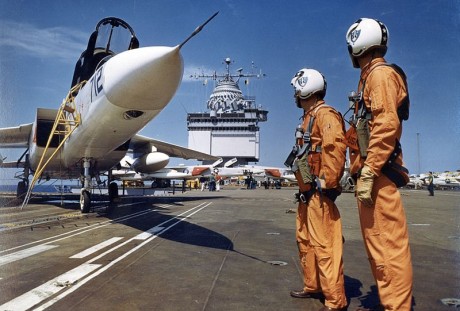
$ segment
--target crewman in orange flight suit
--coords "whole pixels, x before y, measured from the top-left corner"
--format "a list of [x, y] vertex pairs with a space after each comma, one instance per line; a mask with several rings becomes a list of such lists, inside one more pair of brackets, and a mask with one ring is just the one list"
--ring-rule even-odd
[[296, 105], [304, 110], [303, 123], [296, 131], [297, 143], [291, 154], [291, 160], [286, 160], [286, 165], [291, 166], [299, 184], [299, 202], [296, 220], [296, 236], [301, 264], [303, 270], [304, 286], [302, 290], [291, 291], [291, 296], [299, 298], [320, 298], [322, 293], [325, 298], [325, 305], [319, 310], [345, 310], [347, 303], [345, 294], [342, 255], [343, 251], [342, 228], [340, 214], [334, 202], [341, 191], [339, 183], [344, 170], [346, 151], [344, 122], [341, 115], [333, 108], [325, 104], [324, 97], [326, 93], [326, 82], [322, 74], [312, 69], [301, 69], [294, 77], [291, 82], [295, 90]]
[[[347, 138], [350, 143], [350, 172], [358, 176], [356, 193], [362, 233], [372, 272], [377, 285], [381, 305], [372, 310], [395, 310], [400, 311], [411, 310], [412, 296], [412, 268], [407, 223], [398, 188], [408, 182], [407, 170], [403, 167], [402, 155], [399, 142], [402, 132], [402, 120], [407, 120], [409, 112], [409, 98], [405, 75], [399, 67], [387, 64], [384, 58], [387, 49], [388, 29], [382, 22], [372, 19], [362, 18], [351, 25], [346, 35], [349, 53], [355, 68], [361, 68], [361, 73], [357, 96], [352, 99], [355, 103], [355, 123], [347, 132]], [[359, 143], [353, 146], [356, 139]], [[368, 310], [361, 308], [357, 310]]]

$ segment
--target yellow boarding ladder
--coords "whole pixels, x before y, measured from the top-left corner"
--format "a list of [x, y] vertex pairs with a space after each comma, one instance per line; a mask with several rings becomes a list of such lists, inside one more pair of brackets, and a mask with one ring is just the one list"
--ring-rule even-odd
[[[38, 165], [23, 202], [21, 209], [27, 205], [36, 182], [42, 174], [48, 164], [58, 152], [72, 133], [80, 124], [80, 115], [76, 110], [74, 99], [75, 99], [74, 94], [77, 94], [87, 81], [83, 81], [71, 88], [68, 94], [62, 103], [58, 110], [56, 118], [45, 148]], [[46, 161], [44, 161], [46, 156], [47, 151], [54, 135], [64, 136], [64, 137], [54, 152], [50, 155]]]

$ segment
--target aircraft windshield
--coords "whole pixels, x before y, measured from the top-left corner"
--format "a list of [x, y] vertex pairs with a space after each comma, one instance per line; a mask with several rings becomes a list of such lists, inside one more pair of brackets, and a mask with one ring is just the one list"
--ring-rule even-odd
[[103, 20], [98, 24], [97, 29], [98, 33], [96, 42], [95, 47], [97, 49], [102, 49], [111, 54], [116, 54], [124, 51], [130, 49], [133, 37], [135, 37], [134, 33], [129, 25], [121, 20], [113, 18], [108, 18]]
[[127, 23], [120, 19], [114, 17], [110, 17], [102, 20], [97, 24], [96, 29], [91, 35], [89, 39], [87, 48], [81, 55], [76, 64], [71, 86], [73, 86], [83, 81], [87, 81], [94, 73], [102, 65], [111, 57], [121, 52], [139, 47], [139, 42], [135, 35], [133, 30]]

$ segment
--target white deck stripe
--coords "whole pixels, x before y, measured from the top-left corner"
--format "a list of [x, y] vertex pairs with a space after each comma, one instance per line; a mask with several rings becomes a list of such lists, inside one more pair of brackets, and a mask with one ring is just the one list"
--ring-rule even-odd
[[51, 249], [58, 247], [57, 245], [39, 245], [34, 247], [33, 247], [3, 256], [0, 256], [0, 266], [19, 260], [35, 255], [48, 250]]
[[70, 257], [70, 258], [75, 259], [80, 259], [88, 256], [104, 248], [117, 242], [122, 239], [124, 238], [122, 237], [114, 237], [110, 239], [96, 245], [81, 252]]
[[[92, 279], [96, 277], [120, 261], [136, 251], [153, 240], [158, 237], [158, 235], [154, 235], [121, 256], [112, 261], [108, 264], [102, 267], [94, 273], [82, 279], [77, 283], [66, 291], [62, 293], [38, 307], [33, 309], [35, 311], [42, 311], [49, 307], [58, 301], [62, 299], [79, 288]], [[183, 218], [179, 219], [174, 223], [168, 227], [162, 230], [160, 234], [164, 233], [183, 221], [197, 213], [211, 204], [209, 203], [201, 207], [199, 206], [204, 205], [202, 204], [179, 215], [175, 217], [176, 220], [179, 216], [191, 211], [199, 207], [200, 208], [192, 213]]]
[[[47, 308], [76, 290], [92, 279], [96, 277], [108, 269], [145, 245], [155, 239], [159, 235], [152, 235], [134, 248], [104, 266], [94, 273], [91, 273], [103, 265], [97, 264], [91, 264], [97, 259], [104, 256], [123, 245], [135, 239], [135, 237], [113, 248], [77, 267], [49, 281], [22, 295], [15, 298], [0, 306], [0, 310], [10, 310], [25, 311], [40, 303], [54, 295], [59, 295], [45, 303], [35, 308], [34, 310], [43, 310]], [[161, 234], [169, 230], [186, 219], [197, 213], [212, 203], [202, 203], [197, 206], [182, 213], [144, 232], [159, 232]], [[160, 226], [177, 219], [177, 221], [165, 228]], [[191, 213], [181, 219], [180, 217], [187, 213]], [[61, 294], [57, 294], [64, 289], [68, 289]], [[50, 247], [53, 245], [40, 245], [41, 247], [46, 246]]]
[[47, 299], [65, 288], [74, 284], [81, 278], [90, 273], [102, 265], [94, 264], [83, 264], [74, 269], [67, 272], [59, 276], [12, 300], [0, 306], [0, 310], [10, 310], [21, 311], [30, 309], [35, 305]]
[[156, 226], [138, 235], [133, 238], [135, 240], [144, 240], [161, 231], [165, 228], [160, 226]]
[[[57, 241], [63, 240], [78, 235], [83, 234], [87, 232], [95, 229], [99, 229], [106, 226], [117, 223], [120, 223], [129, 219], [141, 216], [145, 214], [158, 211], [154, 209], [155, 210], [146, 210], [127, 215], [114, 219], [109, 220], [99, 223], [93, 224], [88, 227], [76, 229], [71, 231], [54, 236], [50, 237], [40, 240], [17, 246], [9, 249], [1, 250], [0, 253], [3, 253], [11, 251], [15, 249], [22, 248], [27, 246], [44, 242], [50, 241], [42, 244], [54, 243]], [[138, 202], [136, 203], [120, 205], [121, 206], [126, 206], [144, 203], [146, 202]]]

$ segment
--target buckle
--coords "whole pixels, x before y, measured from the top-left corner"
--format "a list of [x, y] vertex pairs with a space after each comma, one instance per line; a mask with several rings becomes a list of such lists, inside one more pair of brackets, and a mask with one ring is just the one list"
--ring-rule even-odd
[[299, 199], [302, 203], [306, 204], [307, 202], [307, 200], [304, 194], [302, 193], [299, 194]]
[[311, 133], [307, 131], [307, 132], [304, 133], [303, 138], [304, 144], [309, 144], [311, 140]]
[[307, 203], [307, 201], [305, 195], [302, 193], [299, 192], [294, 194], [295, 198], [296, 203], [297, 202], [301, 202], [305, 204]]

